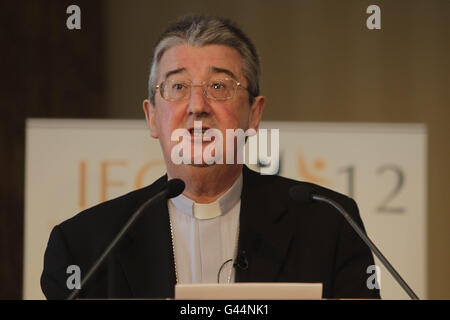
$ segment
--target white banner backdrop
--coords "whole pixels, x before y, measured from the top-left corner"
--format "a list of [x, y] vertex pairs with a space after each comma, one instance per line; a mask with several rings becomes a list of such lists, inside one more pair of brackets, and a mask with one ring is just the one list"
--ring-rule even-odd
[[[328, 123], [279, 122], [264, 122], [261, 128], [279, 129], [280, 145], [280, 159], [279, 174], [294, 179], [313, 182], [349, 195], [357, 201], [368, 235], [420, 297], [427, 298], [427, 226], [426, 203], [427, 181], [427, 135], [425, 126], [418, 124]], [[39, 299], [44, 298], [40, 288], [40, 277], [43, 267], [43, 257], [50, 232], [53, 226], [69, 218], [84, 209], [149, 184], [166, 172], [158, 140], [151, 138], [144, 120], [95, 120], [29, 119], [27, 123], [26, 142], [24, 272], [24, 299]], [[406, 295], [376, 258], [376, 263], [381, 269], [381, 290], [384, 299], [407, 299]], [[249, 165], [254, 169], [258, 169], [257, 165]]]

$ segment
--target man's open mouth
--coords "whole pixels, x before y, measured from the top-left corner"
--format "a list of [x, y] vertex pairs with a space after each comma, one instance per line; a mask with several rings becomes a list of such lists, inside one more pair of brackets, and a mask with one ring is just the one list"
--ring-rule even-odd
[[206, 131], [211, 128], [207, 127], [197, 128], [191, 127], [193, 128], [189, 128], [188, 130], [191, 136], [196, 137], [201, 137], [205, 136]]

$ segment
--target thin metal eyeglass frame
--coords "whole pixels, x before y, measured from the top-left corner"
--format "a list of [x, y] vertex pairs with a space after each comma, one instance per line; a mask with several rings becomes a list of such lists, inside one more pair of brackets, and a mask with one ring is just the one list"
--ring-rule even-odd
[[[182, 99], [177, 100], [175, 99], [166, 99], [163, 94], [164, 90], [162, 85], [168, 80], [166, 80], [157, 85], [156, 88], [159, 91], [160, 95], [164, 100], [172, 102], [177, 102], [189, 100], [190, 97], [192, 93], [192, 87], [202, 87], [202, 92], [205, 98], [217, 101], [225, 101], [230, 100], [234, 98], [238, 89], [244, 89], [248, 91], [248, 88], [244, 87], [241, 83], [234, 79], [230, 78], [214, 78], [216, 79], [212, 79], [205, 81], [204, 81], [200, 84], [195, 85], [191, 81], [187, 80], [188, 81], [182, 81], [190, 85], [190, 90], [189, 95], [188, 95]], [[233, 81], [236, 85], [233, 94], [228, 98], [223, 98], [221, 99], [208, 96], [206, 84], [210, 82], [215, 80], [217, 81], [222, 80], [229, 80]]]

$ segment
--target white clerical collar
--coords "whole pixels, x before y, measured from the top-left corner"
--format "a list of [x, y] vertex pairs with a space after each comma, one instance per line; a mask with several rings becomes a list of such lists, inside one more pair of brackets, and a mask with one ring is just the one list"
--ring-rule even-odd
[[206, 219], [211, 219], [227, 213], [234, 207], [239, 200], [240, 200], [243, 182], [242, 173], [241, 173], [229, 190], [214, 202], [205, 204], [197, 203], [182, 194], [174, 198], [170, 199], [173, 205], [180, 211], [201, 220]]

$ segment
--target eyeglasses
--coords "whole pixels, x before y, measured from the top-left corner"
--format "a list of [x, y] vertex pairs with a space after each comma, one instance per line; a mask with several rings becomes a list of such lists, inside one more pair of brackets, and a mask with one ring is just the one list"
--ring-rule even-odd
[[213, 79], [206, 81], [198, 85], [194, 85], [190, 80], [167, 80], [156, 86], [160, 93], [162, 98], [168, 101], [184, 101], [189, 99], [192, 91], [192, 87], [201, 86], [203, 94], [206, 98], [214, 100], [223, 101], [232, 99], [235, 95], [238, 89], [244, 89], [248, 90], [247, 88], [243, 87], [241, 83], [233, 79], [224, 78], [222, 79]]

